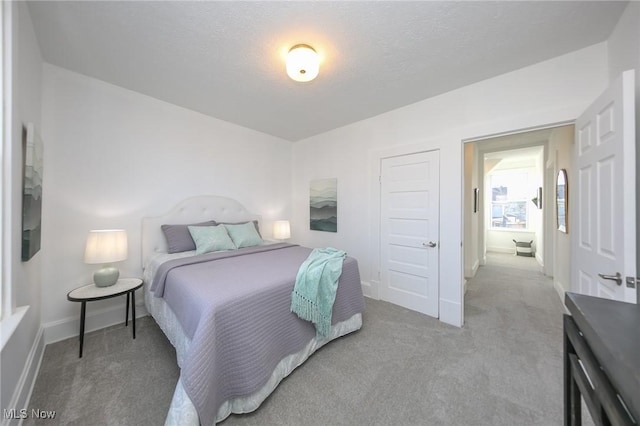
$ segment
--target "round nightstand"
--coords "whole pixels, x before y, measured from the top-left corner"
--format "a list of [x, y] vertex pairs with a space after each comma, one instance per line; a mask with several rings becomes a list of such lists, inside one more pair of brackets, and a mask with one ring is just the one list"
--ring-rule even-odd
[[133, 338], [135, 339], [135, 290], [141, 288], [143, 284], [142, 280], [138, 278], [121, 278], [114, 285], [106, 287], [98, 287], [94, 284], [87, 285], [74, 289], [67, 294], [67, 300], [75, 302], [81, 302], [80, 334], [79, 337], [80, 341], [79, 356], [81, 359], [83, 351], [84, 332], [86, 308], [86, 302], [106, 299], [115, 297], [126, 294], [126, 307], [125, 326], [128, 326], [129, 304], [131, 307]]

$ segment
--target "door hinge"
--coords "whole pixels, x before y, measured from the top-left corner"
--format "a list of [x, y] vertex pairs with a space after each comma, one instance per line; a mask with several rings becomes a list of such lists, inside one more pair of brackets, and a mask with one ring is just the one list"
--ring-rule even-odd
[[379, 182], [381, 185], [381, 175], [379, 175]]

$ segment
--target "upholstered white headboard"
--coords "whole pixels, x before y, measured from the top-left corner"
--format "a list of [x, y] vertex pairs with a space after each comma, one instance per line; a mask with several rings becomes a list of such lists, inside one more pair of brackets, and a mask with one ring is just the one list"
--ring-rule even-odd
[[197, 223], [209, 220], [214, 220], [218, 222], [238, 222], [260, 220], [260, 216], [248, 212], [243, 205], [231, 198], [208, 195], [186, 198], [165, 214], [153, 217], [143, 217], [142, 222], [142, 265], [143, 269], [155, 253], [167, 253], [166, 239], [161, 229], [162, 224], [186, 224]]

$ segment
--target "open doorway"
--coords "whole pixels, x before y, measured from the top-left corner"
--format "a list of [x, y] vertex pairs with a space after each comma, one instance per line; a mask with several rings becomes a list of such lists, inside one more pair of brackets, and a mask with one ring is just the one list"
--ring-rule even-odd
[[543, 265], [544, 236], [542, 208], [542, 195], [544, 160], [544, 144], [530, 147], [488, 152], [484, 152], [481, 159], [483, 168], [481, 179], [482, 183], [479, 190], [485, 201], [482, 207], [485, 219], [480, 223], [484, 229], [485, 241], [484, 248], [489, 262], [488, 254], [507, 254], [527, 259], [519, 259], [514, 263], [509, 261], [510, 256], [494, 256], [494, 259], [514, 265], [526, 265], [527, 270], [534, 267], [534, 262]]
[[492, 263], [527, 271], [538, 271], [549, 277], [553, 277], [554, 287], [560, 296], [569, 288], [570, 242], [566, 234], [557, 233], [555, 206], [555, 177], [560, 169], [572, 170], [571, 155], [573, 147], [573, 124], [559, 127], [547, 128], [466, 142], [464, 148], [464, 182], [465, 188], [464, 213], [464, 271], [466, 280], [473, 278], [479, 267]]

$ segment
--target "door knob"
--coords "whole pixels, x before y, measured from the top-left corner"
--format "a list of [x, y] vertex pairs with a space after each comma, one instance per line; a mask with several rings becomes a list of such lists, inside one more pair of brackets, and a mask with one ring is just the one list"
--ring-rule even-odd
[[616, 284], [620, 286], [622, 283], [622, 278], [620, 273], [618, 272], [617, 271], [615, 275], [607, 275], [599, 273], [598, 276], [604, 279], [611, 280], [616, 282]]
[[426, 243], [422, 243], [423, 247], [427, 247], [434, 248], [438, 245], [437, 244], [436, 242], [429, 241], [431, 242]]

